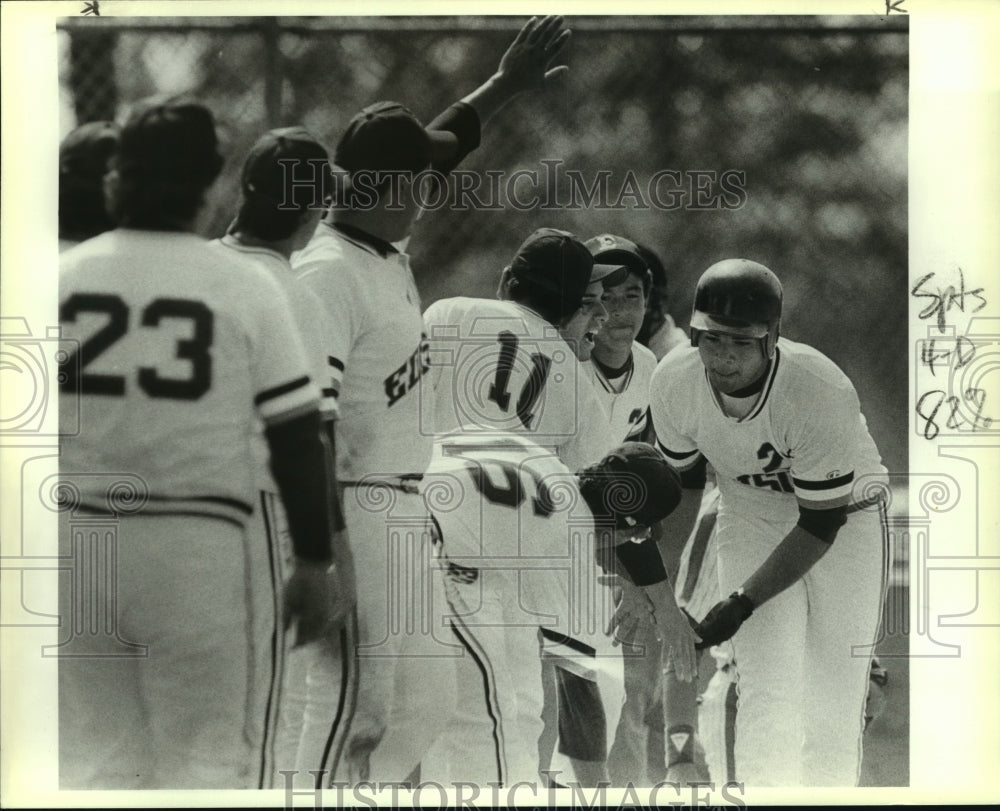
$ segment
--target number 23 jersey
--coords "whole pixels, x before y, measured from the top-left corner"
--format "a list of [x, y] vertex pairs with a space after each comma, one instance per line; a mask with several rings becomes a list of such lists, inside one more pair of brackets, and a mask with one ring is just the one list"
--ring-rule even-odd
[[678, 470], [688, 469], [703, 455], [714, 468], [724, 502], [773, 521], [796, 520], [799, 505], [820, 510], [852, 503], [861, 495], [854, 485], [866, 474], [883, 475], [886, 471], [867, 428], [853, 384], [831, 360], [811, 347], [781, 338], [757, 402], [742, 419], [725, 415], [709, 382], [697, 349], [690, 347], [678, 349], [663, 358], [654, 372], [650, 387], [651, 415], [659, 446]]
[[63, 338], [74, 342], [60, 388], [60, 409], [65, 425], [73, 425], [79, 408], [79, 433], [62, 439], [61, 467], [64, 474], [73, 474], [84, 504], [102, 509], [109, 476], [138, 476], [149, 490], [144, 512], [196, 512], [243, 522], [252, 511], [254, 485], [249, 447], [260, 425], [276, 424], [319, 408], [319, 396], [285, 294], [267, 272], [253, 263], [230, 259], [194, 234], [117, 229], [83, 243], [60, 256], [60, 321]]
[[561, 461], [573, 471], [598, 461], [619, 442], [610, 429], [609, 419], [586, 372], [556, 328], [530, 309], [511, 301], [457, 297], [436, 301], [424, 313], [429, 343], [429, 368], [421, 393], [423, 424], [432, 424], [438, 434], [457, 430], [510, 432], [528, 437], [536, 444], [553, 449]]

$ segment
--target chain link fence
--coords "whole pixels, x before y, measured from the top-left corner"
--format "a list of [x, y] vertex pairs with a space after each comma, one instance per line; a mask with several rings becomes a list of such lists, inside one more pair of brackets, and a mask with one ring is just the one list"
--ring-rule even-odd
[[[855, 380], [876, 441], [892, 470], [906, 470], [907, 348], [907, 147], [908, 37], [905, 17], [865, 17], [576, 17], [568, 20], [575, 33], [565, 56], [571, 72], [554, 88], [517, 99], [486, 124], [481, 148], [467, 158], [464, 199], [453, 184], [448, 204], [422, 217], [410, 248], [426, 303], [450, 294], [492, 296], [499, 272], [524, 236], [541, 224], [566, 228], [586, 237], [604, 231], [623, 233], [659, 253], [670, 273], [670, 312], [685, 327], [695, 280], [705, 267], [723, 257], [742, 255], [762, 261], [776, 271], [786, 284], [785, 334], [824, 350]], [[512, 17], [274, 18], [208, 18], [68, 19], [59, 24], [63, 133], [86, 120], [123, 118], [135, 101], [154, 94], [190, 93], [211, 107], [219, 120], [229, 160], [210, 200], [202, 231], [217, 237], [229, 223], [238, 195], [239, 168], [252, 142], [267, 128], [303, 123], [333, 150], [351, 115], [376, 99], [399, 99], [426, 121], [488, 77], [524, 19]]]

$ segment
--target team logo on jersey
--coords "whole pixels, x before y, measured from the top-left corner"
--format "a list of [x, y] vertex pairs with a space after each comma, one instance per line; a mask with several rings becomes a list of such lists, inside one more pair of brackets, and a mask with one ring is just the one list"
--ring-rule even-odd
[[429, 345], [426, 334], [422, 333], [421, 342], [410, 357], [384, 381], [384, 389], [387, 396], [387, 407], [390, 407], [404, 396], [416, 386], [422, 376], [430, 367]]
[[761, 471], [750, 474], [744, 474], [736, 477], [737, 481], [746, 485], [788, 493], [794, 492], [790, 471], [791, 457], [782, 455], [771, 443], [763, 443], [757, 451], [757, 458], [764, 463]]
[[479, 576], [479, 570], [475, 568], [462, 566], [450, 560], [445, 556], [447, 563], [447, 577], [453, 582], [460, 584], [471, 584], [477, 581]]

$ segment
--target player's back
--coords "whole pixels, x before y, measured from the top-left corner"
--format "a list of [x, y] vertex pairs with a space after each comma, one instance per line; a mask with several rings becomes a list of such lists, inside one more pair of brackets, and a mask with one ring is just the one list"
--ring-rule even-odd
[[426, 504], [442, 532], [442, 559], [450, 575], [518, 596], [510, 606], [511, 615], [573, 636], [589, 619], [596, 597], [591, 587], [596, 567], [593, 515], [580, 495], [576, 478], [554, 453], [519, 435], [491, 432], [487, 434], [451, 434], [436, 438], [434, 456], [421, 486]]
[[424, 312], [430, 348], [430, 370], [421, 389], [422, 424], [432, 424], [436, 432], [491, 430], [525, 435], [537, 444], [556, 449], [561, 459], [573, 470], [597, 461], [615, 442], [605, 413], [582, 366], [556, 328], [527, 307], [511, 301], [457, 297], [437, 301]]
[[[80, 342], [61, 392], [61, 408], [67, 416], [78, 407], [80, 431], [62, 442], [63, 471], [140, 475], [151, 498], [146, 510], [182, 511], [186, 509], [243, 520], [249, 512], [251, 486], [250, 441], [259, 428], [258, 415], [265, 420], [315, 408], [317, 391], [307, 375], [301, 343], [289, 325], [289, 305], [277, 284], [257, 265], [231, 261], [193, 234], [120, 229], [103, 235], [61, 255], [60, 318], [64, 337]], [[86, 491], [89, 477], [80, 477]]]

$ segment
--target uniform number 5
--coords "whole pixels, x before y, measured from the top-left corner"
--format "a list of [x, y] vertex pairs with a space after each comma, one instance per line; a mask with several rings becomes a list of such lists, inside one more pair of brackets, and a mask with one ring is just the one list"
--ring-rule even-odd
[[[150, 397], [188, 400], [197, 400], [208, 391], [211, 385], [212, 358], [209, 352], [213, 340], [214, 320], [212, 311], [199, 301], [171, 298], [157, 298], [143, 309], [139, 323], [143, 327], [157, 327], [164, 319], [183, 319], [191, 322], [191, 338], [177, 340], [175, 358], [189, 362], [189, 374], [184, 378], [163, 377], [155, 367], [139, 367], [137, 377], [138, 386]], [[68, 373], [60, 386], [61, 391], [71, 393], [124, 396], [126, 388], [126, 377], [85, 371], [86, 367], [128, 333], [129, 325], [129, 307], [116, 295], [78, 293], [69, 297], [60, 307], [60, 322], [74, 323], [81, 313], [103, 314], [108, 318], [101, 328], [81, 344], [79, 350], [71, 355], [66, 364]]]

